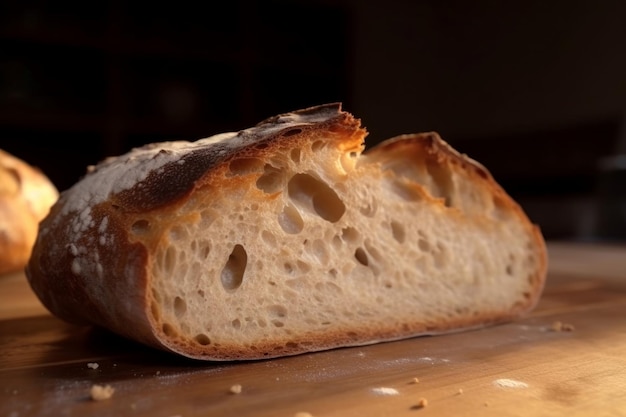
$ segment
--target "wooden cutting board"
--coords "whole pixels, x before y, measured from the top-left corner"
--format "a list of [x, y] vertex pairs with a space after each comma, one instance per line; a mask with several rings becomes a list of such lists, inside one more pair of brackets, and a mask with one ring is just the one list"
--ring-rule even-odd
[[[453, 416], [540, 416], [555, 415], [584, 416], [597, 415], [626, 416], [626, 247], [552, 243], [550, 248], [550, 271], [546, 290], [536, 310], [528, 317], [512, 323], [450, 335], [418, 338], [383, 344], [335, 350], [272, 360], [238, 363], [195, 362], [146, 348], [103, 331], [72, 326], [50, 316], [33, 295], [22, 273], [0, 277], [0, 417], [47, 416], [240, 416], [307, 416], [378, 416], [448, 415]], [[94, 384], [112, 386], [114, 393], [108, 400], [93, 401], [89, 391]], [[241, 393], [231, 393], [232, 386], [241, 386]], [[555, 322], [566, 325], [556, 331]]]

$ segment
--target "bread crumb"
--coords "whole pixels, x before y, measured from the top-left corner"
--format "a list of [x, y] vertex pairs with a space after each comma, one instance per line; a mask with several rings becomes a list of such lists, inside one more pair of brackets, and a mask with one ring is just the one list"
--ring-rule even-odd
[[230, 387], [230, 393], [235, 394], [240, 394], [242, 391], [242, 386], [239, 384], [235, 384]]
[[573, 325], [568, 323], [564, 323], [560, 321], [556, 320], [558, 321], [553, 322], [551, 326], [550, 330], [556, 332], [569, 332], [574, 330], [575, 329]]
[[412, 409], [421, 409], [425, 408], [428, 404], [428, 402], [426, 398], [420, 398], [416, 405], [413, 406]]
[[95, 369], [94, 370], [98, 368], [99, 366], [99, 364], [97, 363], [87, 363], [87, 367], [91, 369]]
[[459, 388], [457, 394], [458, 395], [462, 395], [463, 393], [464, 392], [462, 388]]
[[416, 377], [412, 379], [412, 383], [415, 384], [419, 383], [420, 382], [418, 378]]
[[314, 416], [310, 413], [306, 412], [298, 412], [293, 416], [296, 417], [312, 417]]
[[115, 389], [109, 385], [101, 386], [103, 385], [93, 385], [91, 388], [90, 393], [92, 400], [97, 401], [105, 400], [110, 399], [113, 395]]

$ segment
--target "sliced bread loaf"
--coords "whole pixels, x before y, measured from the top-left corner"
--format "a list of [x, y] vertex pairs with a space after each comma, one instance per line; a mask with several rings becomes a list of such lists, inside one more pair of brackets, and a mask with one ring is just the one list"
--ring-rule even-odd
[[32, 287], [51, 312], [68, 321], [97, 324], [132, 339], [193, 358], [213, 360], [258, 359], [468, 329], [514, 319], [532, 309], [541, 293], [546, 273], [546, 249], [541, 233], [483, 166], [455, 151], [434, 133], [398, 136], [362, 153], [366, 134], [359, 121], [335, 103], [276, 116], [242, 132], [222, 134], [193, 142], [156, 143], [101, 162], [73, 187], [64, 193], [42, 225], [27, 272]]

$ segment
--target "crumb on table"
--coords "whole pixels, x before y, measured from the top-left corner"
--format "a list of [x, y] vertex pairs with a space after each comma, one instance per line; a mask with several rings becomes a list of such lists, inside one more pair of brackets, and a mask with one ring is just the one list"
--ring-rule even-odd
[[568, 323], [564, 323], [558, 320], [553, 322], [550, 328], [551, 331], [558, 332], [567, 332], [572, 331], [575, 329], [573, 325]]
[[112, 397], [115, 390], [112, 386], [108, 385], [93, 385], [90, 390], [91, 399], [95, 401], [100, 401], [109, 399]]
[[419, 379], [420, 378], [414, 377], [411, 382], [411, 383], [416, 384], [420, 382]]
[[310, 413], [306, 412], [298, 412], [293, 416], [296, 417], [312, 417], [314, 416]]
[[412, 407], [411, 408], [415, 410], [425, 408], [428, 404], [428, 402], [426, 398], [420, 398], [418, 402]]
[[97, 363], [87, 363], [87, 367], [91, 369], [95, 369], [94, 370], [98, 368], [99, 366], [99, 364]]
[[242, 385], [238, 384], [237, 384], [230, 386], [230, 393], [235, 394], [240, 394], [242, 391]]

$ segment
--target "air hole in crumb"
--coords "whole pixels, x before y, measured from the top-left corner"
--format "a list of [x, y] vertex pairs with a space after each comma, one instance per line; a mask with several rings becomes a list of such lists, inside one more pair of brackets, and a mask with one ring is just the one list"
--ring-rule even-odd
[[173, 246], [169, 246], [166, 250], [165, 255], [163, 258], [163, 263], [164, 263], [163, 267], [164, 271], [168, 274], [172, 272], [173, 272], [176, 267], [177, 252], [176, 250]]
[[207, 259], [210, 252], [210, 244], [208, 241], [202, 240], [199, 244], [196, 249], [197, 256], [201, 259]]
[[176, 317], [180, 317], [184, 315], [187, 309], [187, 305], [185, 301], [181, 297], [177, 296], [174, 299], [174, 310]]
[[317, 151], [322, 149], [325, 145], [324, 141], [321, 140], [317, 140], [311, 144], [311, 150], [313, 151]]
[[287, 274], [291, 274], [294, 272], [294, 268], [292, 264], [288, 262], [287, 262], [283, 264], [283, 267], [285, 271]]
[[168, 323], [163, 323], [162, 328], [163, 333], [168, 337], [172, 337], [176, 336], [177, 333], [173, 326]]
[[368, 257], [364, 249], [360, 247], [356, 249], [355, 253], [355, 257], [358, 262], [365, 266], [368, 266], [369, 262]]
[[275, 236], [270, 232], [266, 230], [261, 231], [261, 236], [267, 245], [275, 247], [277, 243], [276, 240]]
[[347, 227], [342, 230], [342, 235], [341, 237], [345, 242], [350, 243], [354, 243], [359, 239], [360, 235], [360, 233], [355, 229], [351, 227]]
[[152, 302], [151, 305], [151, 313], [154, 319], [158, 321], [160, 317], [160, 310], [157, 303], [156, 302]]
[[143, 234], [147, 233], [150, 229], [150, 224], [147, 220], [141, 219], [143, 220], [138, 220], [133, 223], [131, 227], [132, 233], [137, 234]]
[[342, 217], [346, 210], [346, 206], [333, 189], [325, 183], [318, 179], [308, 174], [296, 174], [288, 181], [288, 193], [290, 198], [295, 202], [312, 211], [323, 219], [333, 223], [338, 221]]
[[268, 194], [272, 194], [282, 190], [283, 186], [284, 174], [282, 170], [273, 166], [269, 164], [265, 164], [262, 175], [257, 179], [256, 183], [256, 187], [261, 190]]
[[392, 221], [391, 224], [391, 228], [393, 237], [397, 242], [401, 243], [401, 244], [405, 242], [406, 235], [404, 225], [396, 221]]
[[452, 173], [448, 167], [433, 161], [426, 164], [427, 170], [431, 177], [436, 188], [433, 192], [438, 197], [443, 198], [446, 207], [451, 207], [452, 205], [453, 184], [452, 179]]
[[299, 134], [303, 131], [302, 130], [297, 128], [295, 129], [291, 129], [287, 131], [282, 133], [283, 138], [284, 137], [287, 137]]
[[418, 241], [418, 245], [419, 249], [425, 252], [429, 252], [431, 251], [431, 247], [430, 243], [426, 240], [422, 238], [421, 237]]
[[247, 254], [242, 245], [237, 244], [233, 249], [221, 273], [221, 279], [222, 285], [226, 290], [231, 291], [240, 287], [242, 283], [247, 264]]
[[294, 349], [299, 347], [298, 343], [294, 342], [287, 342], [285, 345], [285, 347], [289, 349]]
[[291, 150], [290, 155], [291, 160], [296, 163], [299, 163], [301, 159], [301, 152], [299, 148], [295, 148]]
[[350, 153], [345, 153], [341, 156], [340, 161], [340, 163], [345, 173], [352, 172], [356, 164], [356, 159], [358, 155], [357, 152], [348, 152]]
[[284, 323], [282, 321], [278, 320], [272, 320], [271, 322], [274, 326], [278, 328], [283, 327], [284, 327]]
[[307, 263], [300, 260], [297, 261], [297, 266], [300, 271], [304, 273], [305, 273], [310, 271], [312, 267]]
[[304, 226], [304, 221], [298, 211], [295, 207], [291, 205], [286, 205], [281, 212], [278, 217], [278, 222], [281, 227], [286, 233], [291, 234], [298, 234], [303, 230]]
[[210, 339], [207, 335], [203, 334], [199, 334], [195, 336], [195, 341], [199, 344], [204, 346], [212, 344]]
[[272, 305], [267, 308], [268, 313], [273, 316], [282, 318], [287, 316], [287, 310], [284, 306], [280, 305]]
[[506, 267], [505, 272], [506, 270], [507, 275], [512, 276], [513, 274], [513, 266], [510, 264], [509, 263]]
[[256, 158], [241, 158], [233, 160], [229, 163], [229, 170], [232, 175], [246, 175], [257, 172], [261, 171], [265, 163], [261, 160]]
[[232, 327], [236, 329], [240, 329], [241, 327], [241, 321], [239, 319], [235, 319], [231, 321], [231, 323]]

